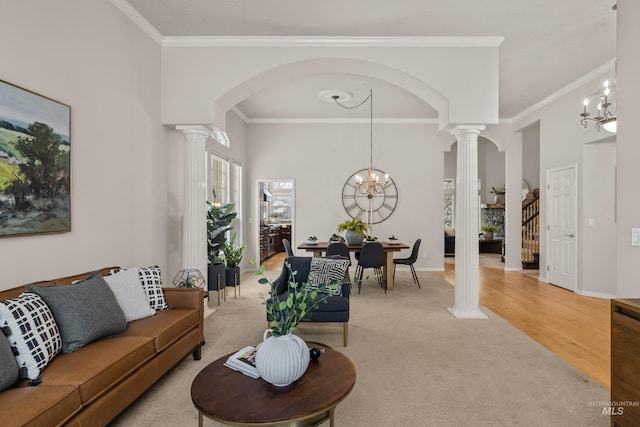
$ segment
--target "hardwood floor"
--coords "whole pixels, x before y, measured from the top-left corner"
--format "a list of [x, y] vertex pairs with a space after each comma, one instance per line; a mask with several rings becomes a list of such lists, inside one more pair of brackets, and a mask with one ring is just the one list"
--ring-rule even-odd
[[[503, 318], [554, 353], [603, 386], [610, 390], [610, 300], [582, 296], [555, 286], [537, 281], [536, 271], [505, 272], [498, 255], [482, 254], [480, 265], [480, 304]], [[450, 283], [454, 285], [455, 267], [453, 258], [447, 258], [445, 264], [445, 271], [438, 274]], [[285, 254], [278, 254], [263, 262], [268, 270], [280, 271]]]
[[[516, 272], [506, 272], [494, 262], [485, 263], [481, 261], [480, 272], [480, 304], [486, 307], [509, 322], [545, 347], [606, 388], [610, 390], [610, 300], [582, 296], [553, 285], [540, 282], [527, 270]], [[451, 262], [446, 262], [444, 273], [438, 273], [453, 285], [455, 276], [455, 265]]]

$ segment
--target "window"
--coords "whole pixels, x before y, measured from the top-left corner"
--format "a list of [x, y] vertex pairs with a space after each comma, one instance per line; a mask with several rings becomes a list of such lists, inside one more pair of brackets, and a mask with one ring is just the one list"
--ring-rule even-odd
[[242, 165], [234, 161], [231, 163], [230, 186], [230, 198], [229, 202], [235, 204], [235, 210], [238, 214], [232, 223], [233, 230], [236, 232], [236, 243], [241, 245], [242, 239], [242, 207], [243, 209], [242, 200]]
[[[215, 192], [215, 201], [222, 203], [229, 203], [228, 194], [228, 175], [229, 161], [220, 157], [214, 153], [209, 154], [209, 194], [213, 194], [211, 192]], [[211, 196], [213, 200], [213, 195], [211, 195]]]
[[270, 208], [269, 216], [273, 218], [275, 217], [281, 221], [291, 221], [292, 217], [293, 191], [293, 181], [275, 181], [268, 183], [268, 191], [272, 194], [273, 198]]

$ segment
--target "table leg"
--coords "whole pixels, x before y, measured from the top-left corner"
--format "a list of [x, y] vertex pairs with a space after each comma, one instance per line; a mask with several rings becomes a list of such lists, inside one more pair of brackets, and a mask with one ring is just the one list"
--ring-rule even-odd
[[393, 251], [385, 251], [386, 256], [385, 263], [383, 270], [383, 277], [386, 282], [387, 286], [387, 290], [394, 290], [393, 267]]
[[203, 413], [200, 411], [198, 411], [199, 425], [199, 427], [203, 427]]
[[314, 250], [313, 252], [313, 256], [316, 257], [322, 257], [322, 251], [320, 250]]

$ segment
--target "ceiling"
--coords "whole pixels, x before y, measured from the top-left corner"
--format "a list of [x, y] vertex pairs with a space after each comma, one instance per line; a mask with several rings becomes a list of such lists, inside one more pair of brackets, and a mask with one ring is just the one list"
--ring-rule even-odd
[[[393, 0], [204, 0], [128, 0], [129, 4], [164, 36], [196, 37], [201, 36], [318, 36], [371, 37], [504, 36], [504, 41], [499, 49], [499, 114], [501, 119], [510, 119], [576, 80], [615, 58], [616, 34], [616, 12], [611, 9], [616, 0]], [[362, 101], [373, 88], [375, 97], [374, 114], [375, 118], [408, 119], [436, 117], [435, 111], [415, 96], [393, 85], [361, 76], [334, 73], [308, 77], [255, 93], [236, 106], [246, 120], [319, 119], [342, 117], [369, 117], [368, 108], [337, 111], [335, 105], [319, 100], [318, 93], [330, 89], [344, 90], [355, 94], [350, 104]]]

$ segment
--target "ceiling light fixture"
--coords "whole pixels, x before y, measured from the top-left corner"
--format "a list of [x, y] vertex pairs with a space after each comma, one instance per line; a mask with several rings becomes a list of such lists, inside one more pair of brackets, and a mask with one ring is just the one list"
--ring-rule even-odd
[[582, 118], [581, 123], [585, 129], [588, 125], [588, 121], [594, 121], [596, 130], [600, 130], [601, 127], [607, 131], [615, 134], [617, 130], [617, 116], [609, 110], [612, 105], [609, 98], [610, 96], [609, 80], [604, 82], [604, 88], [603, 95], [600, 96], [598, 105], [597, 106], [597, 115], [594, 117], [589, 117], [592, 115], [587, 110], [589, 103], [589, 99], [585, 97], [583, 104], [583, 112], [579, 114]]
[[383, 194], [386, 188], [392, 184], [388, 174], [384, 173], [384, 181], [381, 183], [381, 177], [376, 172], [376, 170], [373, 165], [373, 92], [371, 89], [369, 96], [360, 103], [354, 106], [347, 106], [342, 104], [338, 95], [333, 95], [333, 101], [342, 108], [349, 109], [354, 109], [360, 107], [368, 101], [370, 102], [370, 165], [367, 171], [367, 177], [363, 178], [360, 174], [356, 176], [356, 181], [355, 188], [357, 193], [367, 196], [370, 200], [375, 195]]

